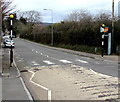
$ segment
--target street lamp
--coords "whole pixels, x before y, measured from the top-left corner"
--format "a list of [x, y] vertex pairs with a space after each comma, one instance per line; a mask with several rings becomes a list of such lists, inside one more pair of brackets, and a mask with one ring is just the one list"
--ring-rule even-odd
[[53, 36], [53, 10], [51, 9], [45, 9], [43, 10], [47, 10], [51, 11], [51, 21], [52, 25], [51, 32], [51, 44], [53, 47], [54, 42], [53, 39], [54, 41]]

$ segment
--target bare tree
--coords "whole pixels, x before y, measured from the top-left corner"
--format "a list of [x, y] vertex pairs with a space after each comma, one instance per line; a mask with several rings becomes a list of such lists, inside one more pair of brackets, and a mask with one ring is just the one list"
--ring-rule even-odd
[[103, 23], [107, 25], [111, 25], [111, 15], [108, 13], [102, 12], [98, 14], [97, 14], [94, 19], [96, 21], [102, 24]]
[[21, 17], [25, 18], [27, 21], [28, 22], [35, 23], [33, 24], [38, 23], [40, 23], [42, 20], [41, 13], [37, 11], [32, 10], [30, 11], [19, 12], [18, 15], [20, 17]]
[[84, 21], [87, 20], [92, 20], [92, 17], [90, 13], [86, 10], [76, 10], [72, 12], [73, 13], [68, 14], [67, 19], [65, 20], [70, 21], [78, 22], [84, 20]]
[[2, 18], [3, 18], [8, 15], [11, 11], [15, 9], [16, 6], [12, 6], [11, 4], [13, 3], [12, 0], [1, 0], [0, 2], [0, 6], [2, 10]]
[[88, 21], [92, 20], [92, 16], [91, 13], [86, 10], [80, 10], [79, 15], [79, 21], [80, 21], [84, 20], [85, 22], [85, 20]]
[[79, 19], [78, 20], [79, 16], [79, 12], [78, 11], [74, 11], [69, 14], [68, 15], [67, 19], [68, 21], [72, 21], [77, 22]]

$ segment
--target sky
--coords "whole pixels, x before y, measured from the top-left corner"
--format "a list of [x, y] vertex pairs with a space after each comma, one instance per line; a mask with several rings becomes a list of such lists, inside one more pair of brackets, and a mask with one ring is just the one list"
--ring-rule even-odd
[[[13, 0], [13, 4], [17, 5], [16, 6], [16, 9], [22, 12], [23, 11], [35, 10], [41, 12], [42, 16], [42, 21], [45, 22], [51, 22], [51, 14], [50, 10], [42, 10], [45, 9], [51, 9], [53, 12], [53, 22], [59, 22], [63, 20], [68, 14], [75, 10], [78, 10], [85, 9], [94, 14], [98, 13], [99, 12], [104, 12], [102, 11], [109, 12], [109, 14], [112, 10], [112, 0]], [[114, 0], [115, 4], [115, 13], [117, 16], [118, 10], [118, 3], [120, 0]]]

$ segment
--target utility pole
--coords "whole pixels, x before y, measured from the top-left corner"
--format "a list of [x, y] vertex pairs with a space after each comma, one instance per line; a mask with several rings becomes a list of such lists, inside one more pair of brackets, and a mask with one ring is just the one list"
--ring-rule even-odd
[[114, 45], [114, 20], [115, 22], [114, 13], [114, 0], [112, 0], [112, 51], [113, 53]]
[[51, 29], [51, 46], [55, 45], [54, 44], [54, 39], [53, 28], [54, 28], [53, 25], [53, 10], [51, 9], [45, 9], [43, 10], [47, 10], [51, 11], [51, 24], [52, 22]]
[[1, 8], [2, 2], [0, 0], [0, 35], [1, 37], [2, 29], [2, 6]]

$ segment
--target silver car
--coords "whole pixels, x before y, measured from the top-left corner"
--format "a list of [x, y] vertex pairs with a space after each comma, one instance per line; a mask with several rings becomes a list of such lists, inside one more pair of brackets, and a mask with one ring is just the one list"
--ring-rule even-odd
[[3, 42], [5, 48], [6, 47], [12, 47], [10, 46], [15, 47], [14, 43], [15, 44], [13, 40], [9, 39], [5, 39], [4, 44]]

